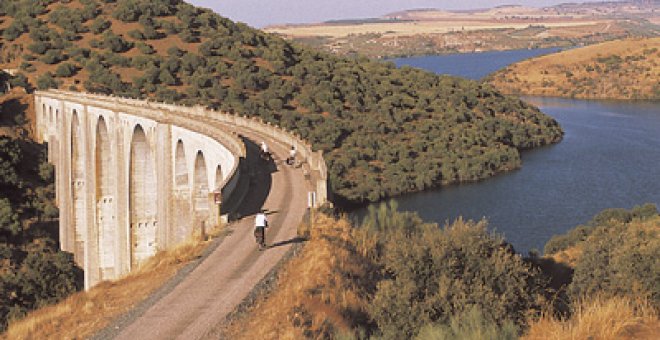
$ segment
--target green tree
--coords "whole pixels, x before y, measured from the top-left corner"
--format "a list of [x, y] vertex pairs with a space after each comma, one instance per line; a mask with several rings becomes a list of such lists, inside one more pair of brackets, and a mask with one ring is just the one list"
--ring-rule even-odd
[[7, 239], [8, 237], [17, 235], [22, 229], [18, 214], [16, 212], [12, 206], [11, 202], [6, 198], [0, 198], [0, 243]]
[[57, 68], [55, 74], [58, 77], [69, 77], [73, 76], [77, 73], [77, 69], [73, 64], [67, 63], [61, 63]]
[[608, 227], [597, 228], [583, 244], [583, 251], [575, 266], [573, 279], [568, 289], [572, 298], [577, 299], [593, 296], [598, 293], [608, 295], [625, 295], [633, 298], [647, 297], [656, 305], [660, 304], [660, 249], [660, 237], [658, 227], [653, 228], [638, 221], [631, 223], [616, 222]]
[[384, 235], [371, 236], [378, 239], [374, 256], [383, 269], [383, 279], [378, 282], [373, 299], [367, 309], [384, 338], [411, 338], [426, 324], [449, 324], [452, 315], [468, 312], [474, 306], [483, 312], [484, 318], [500, 325], [509, 321], [522, 326], [529, 310], [540, 308], [537, 304], [543, 286], [540, 273], [529, 265], [504, 242], [501, 237], [488, 233], [484, 221], [478, 223], [458, 221], [442, 229], [432, 224], [416, 224], [412, 218], [382, 209], [381, 213], [368, 219], [365, 226], [372, 230], [379, 230]]
[[[90, 30], [95, 34], [100, 34], [107, 30], [107, 29], [111, 27], [112, 22], [101, 17], [98, 17], [92, 22], [90, 26]], [[130, 31], [129, 34], [130, 36]]]
[[46, 73], [42, 75], [37, 78], [37, 87], [38, 89], [43, 90], [51, 88], [56, 88], [60, 85], [58, 83], [50, 72], [46, 72]]

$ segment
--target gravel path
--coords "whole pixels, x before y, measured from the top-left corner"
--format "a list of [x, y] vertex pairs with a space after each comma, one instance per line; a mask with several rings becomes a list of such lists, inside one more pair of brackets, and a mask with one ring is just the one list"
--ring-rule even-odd
[[[186, 267], [172, 280], [138, 308], [119, 319], [112, 325], [94, 338], [101, 339], [126, 339], [130, 340], [165, 339], [202, 339], [214, 337], [210, 332], [217, 325], [245, 299], [256, 284], [278, 263], [293, 244], [299, 241], [296, 234], [297, 227], [305, 214], [307, 202], [307, 193], [311, 186], [305, 179], [301, 169], [288, 166], [283, 161], [288, 153], [289, 145], [281, 145], [253, 133], [245, 134], [248, 151], [247, 161], [250, 169], [250, 191], [241, 207], [240, 214], [247, 217], [228, 225], [229, 233], [222, 239], [215, 242], [207, 256]], [[270, 248], [259, 252], [253, 236], [253, 214], [261, 207], [266, 209], [270, 226], [265, 235]], [[258, 158], [258, 145], [265, 139], [275, 156], [273, 161], [268, 163]]]

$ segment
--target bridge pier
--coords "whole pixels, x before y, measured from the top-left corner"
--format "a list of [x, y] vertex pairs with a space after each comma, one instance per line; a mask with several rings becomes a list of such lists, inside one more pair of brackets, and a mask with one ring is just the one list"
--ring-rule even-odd
[[[48, 142], [49, 160], [55, 167], [57, 205], [60, 209], [60, 248], [73, 253], [77, 264], [83, 268], [86, 290], [100, 281], [119, 278], [142, 264], [159, 251], [172, 248], [190, 238], [204, 226], [209, 229], [217, 220], [209, 202], [209, 191], [216, 190], [215, 185], [223, 186], [237, 181], [239, 159], [245, 153], [242, 143], [229, 132], [223, 133], [223, 143], [185, 127], [187, 120], [183, 119], [177, 125], [169, 122], [171, 113], [139, 105], [121, 105], [109, 97], [87, 98], [76, 95], [48, 92], [35, 94], [38, 137], [42, 142]], [[229, 169], [224, 174], [215, 169]]]

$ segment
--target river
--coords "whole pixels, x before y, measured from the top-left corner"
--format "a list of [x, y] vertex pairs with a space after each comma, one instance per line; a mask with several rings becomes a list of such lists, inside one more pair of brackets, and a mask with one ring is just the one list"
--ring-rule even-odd
[[[585, 223], [601, 210], [614, 207], [628, 208], [648, 202], [660, 204], [660, 102], [635, 102], [595, 101], [529, 97], [524, 98], [558, 121], [565, 131], [564, 139], [560, 143], [522, 153], [523, 168], [481, 182], [450, 186], [396, 198], [401, 210], [416, 211], [425, 220], [443, 224], [460, 216], [470, 219], [488, 218], [490, 228], [501, 234], [522, 254], [536, 248], [539, 252], [552, 235], [564, 233], [575, 226]], [[534, 53], [547, 53], [547, 50], [517, 51], [481, 53], [476, 54], [406, 58], [394, 60], [398, 66], [405, 65], [421, 67], [440, 73], [451, 71], [455, 75], [477, 79], [512, 62], [530, 57]]]

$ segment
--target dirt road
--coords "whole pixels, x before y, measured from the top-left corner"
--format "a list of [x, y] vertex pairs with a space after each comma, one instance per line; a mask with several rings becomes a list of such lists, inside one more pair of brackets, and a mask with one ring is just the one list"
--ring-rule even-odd
[[[249, 192], [240, 210], [244, 218], [228, 226], [230, 233], [217, 248], [168, 294], [160, 299], [131, 323], [119, 331], [115, 338], [131, 340], [164, 339], [199, 339], [208, 338], [207, 333], [242, 301], [254, 287], [282, 257], [296, 239], [296, 230], [306, 210], [309, 183], [305, 180], [301, 168], [293, 168], [285, 164], [284, 160], [290, 146], [278, 144], [254, 133], [246, 132], [247, 158], [251, 181]], [[253, 214], [261, 207], [266, 209], [270, 226], [265, 235], [270, 248], [259, 252], [253, 236]], [[274, 154], [274, 160], [269, 162], [259, 159], [257, 146], [262, 140], [266, 141]]]

